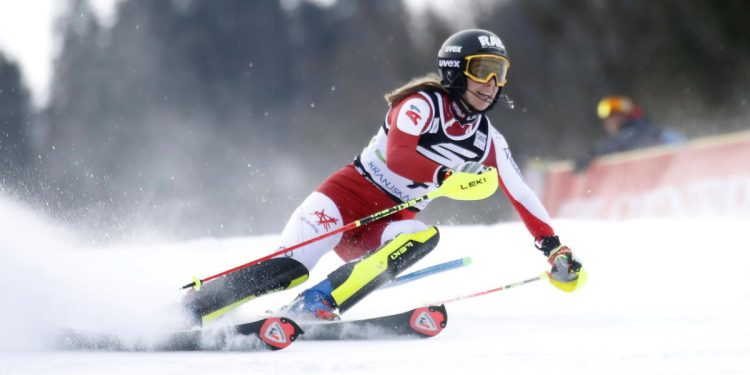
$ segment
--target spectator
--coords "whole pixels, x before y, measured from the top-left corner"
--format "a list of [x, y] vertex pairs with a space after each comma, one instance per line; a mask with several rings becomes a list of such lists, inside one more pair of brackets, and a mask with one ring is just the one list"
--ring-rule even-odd
[[609, 137], [598, 142], [584, 155], [575, 160], [575, 171], [581, 171], [587, 168], [593, 159], [603, 155], [633, 150], [660, 145], [681, 143], [685, 141], [684, 136], [670, 129], [658, 126], [647, 120], [643, 115], [642, 109], [630, 99], [623, 96], [609, 96], [600, 100], [597, 109], [598, 116], [602, 121], [603, 126]]

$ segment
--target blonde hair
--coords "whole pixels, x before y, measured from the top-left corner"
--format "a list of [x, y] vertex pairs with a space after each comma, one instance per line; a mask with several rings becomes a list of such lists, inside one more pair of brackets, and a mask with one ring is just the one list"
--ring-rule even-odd
[[402, 86], [388, 93], [384, 96], [389, 105], [392, 106], [413, 94], [423, 90], [448, 92], [440, 83], [440, 77], [435, 73], [430, 73], [423, 76], [414, 78]]

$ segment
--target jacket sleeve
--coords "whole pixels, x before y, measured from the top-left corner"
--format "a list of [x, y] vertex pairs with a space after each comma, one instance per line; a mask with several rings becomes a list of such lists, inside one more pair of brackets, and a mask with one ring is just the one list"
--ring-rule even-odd
[[389, 125], [386, 157], [388, 168], [401, 176], [417, 182], [435, 182], [440, 165], [418, 153], [417, 149], [420, 136], [428, 130], [432, 121], [434, 110], [430, 102], [419, 94], [413, 94], [400, 102], [390, 110], [386, 119]]
[[513, 159], [508, 145], [505, 139], [498, 131], [491, 127], [490, 129], [492, 142], [490, 154], [486, 163], [496, 167], [501, 188], [534, 238], [537, 239], [554, 235], [554, 231], [550, 224], [550, 216], [536, 195], [525, 182], [519, 169]]

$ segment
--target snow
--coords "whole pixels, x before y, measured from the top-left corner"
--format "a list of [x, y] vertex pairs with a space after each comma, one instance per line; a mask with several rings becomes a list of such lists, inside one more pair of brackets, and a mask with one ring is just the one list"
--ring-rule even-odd
[[[108, 330], [124, 336], [157, 332], [174, 324], [175, 305], [181, 296], [178, 288], [191, 280], [192, 275], [207, 276], [274, 251], [276, 236], [132, 243], [100, 248], [89, 246], [74, 233], [7, 197], [0, 197], [0, 263], [2, 307], [0, 317], [7, 327], [0, 340], [0, 374], [233, 374], [237, 373], [288, 374], [383, 373], [478, 374], [750, 374], [750, 322], [750, 292], [747, 268], [750, 252], [742, 233], [750, 227], [748, 218], [643, 219], [615, 222], [557, 220], [554, 225], [565, 243], [573, 248], [589, 272], [589, 284], [574, 293], [562, 293], [544, 281], [448, 304], [448, 327], [437, 338], [413, 341], [298, 342], [281, 352], [141, 352], [67, 351], [51, 348], [51, 338], [62, 327]], [[441, 226], [441, 243], [417, 268], [466, 256], [472, 256], [472, 265], [397, 287], [375, 292], [345, 315], [352, 318], [403, 311], [411, 307], [489, 289], [536, 276], [546, 268], [545, 260], [534, 248], [522, 223], [510, 222], [487, 226]], [[227, 320], [240, 322], [288, 302], [299, 289], [264, 297], [243, 306]], [[333, 255], [324, 258], [311, 276], [316, 281], [341, 263]]]

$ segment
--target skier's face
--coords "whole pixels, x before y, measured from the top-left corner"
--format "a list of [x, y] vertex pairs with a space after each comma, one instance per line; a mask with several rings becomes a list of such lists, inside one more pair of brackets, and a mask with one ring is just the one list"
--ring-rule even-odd
[[489, 107], [497, 94], [499, 88], [496, 83], [495, 78], [493, 78], [486, 83], [480, 83], [472, 79], [467, 77], [467, 89], [462, 98], [467, 103], [471, 105], [475, 109], [479, 111], [484, 111]]
[[622, 125], [625, 120], [625, 116], [621, 114], [614, 114], [614, 113], [609, 116], [603, 120], [603, 126], [605, 130], [610, 136], [614, 136], [619, 133], [620, 129]]

